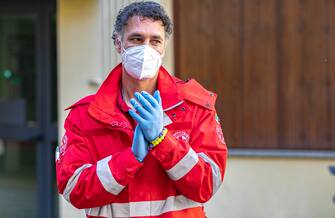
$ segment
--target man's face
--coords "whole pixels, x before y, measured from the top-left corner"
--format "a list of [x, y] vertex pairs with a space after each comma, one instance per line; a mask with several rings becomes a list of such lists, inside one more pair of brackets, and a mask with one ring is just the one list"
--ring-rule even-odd
[[[157, 51], [163, 56], [165, 52], [165, 46], [166, 42], [164, 26], [161, 20], [155, 21], [151, 19], [137, 16], [133, 16], [128, 20], [127, 24], [124, 28], [123, 35], [121, 38], [122, 42], [122, 46], [126, 49], [130, 47], [141, 45], [145, 45], [145, 44], [150, 46]], [[121, 44], [119, 40], [116, 45], [116, 47], [119, 54], [121, 51]]]

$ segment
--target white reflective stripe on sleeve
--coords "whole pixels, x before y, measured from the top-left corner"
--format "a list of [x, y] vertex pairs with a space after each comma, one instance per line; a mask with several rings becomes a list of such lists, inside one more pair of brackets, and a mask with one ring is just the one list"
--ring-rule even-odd
[[63, 197], [69, 202], [71, 203], [70, 200], [70, 195], [72, 191], [77, 183], [81, 173], [82, 173], [83, 170], [92, 166], [92, 164], [85, 164], [78, 168], [77, 168], [73, 175], [70, 178], [67, 183], [63, 193]]
[[109, 156], [97, 162], [97, 167], [96, 172], [99, 179], [101, 183], [106, 191], [115, 195], [117, 195], [123, 190], [125, 186], [122, 185], [117, 182], [114, 177], [110, 169], [108, 162], [111, 160], [112, 156]]
[[176, 164], [170, 169], [166, 171], [170, 178], [175, 181], [179, 180], [181, 178], [187, 174], [198, 162], [199, 161], [198, 156], [192, 148], [190, 146], [190, 148], [187, 154]]
[[212, 195], [214, 195], [221, 185], [222, 183], [221, 177], [221, 173], [220, 169], [216, 163], [209, 157], [204, 153], [202, 152], [197, 154], [206, 162], [210, 164], [212, 171], [213, 189]]
[[202, 207], [202, 204], [191, 200], [181, 195], [177, 196], [171, 196], [166, 199], [167, 200], [147, 201], [136, 202], [122, 203], [114, 203], [100, 207], [88, 209], [85, 210], [87, 215], [91, 216], [112, 217], [128, 217], [151, 216], [158, 216], [163, 214], [163, 213], [176, 211], [198, 207]]

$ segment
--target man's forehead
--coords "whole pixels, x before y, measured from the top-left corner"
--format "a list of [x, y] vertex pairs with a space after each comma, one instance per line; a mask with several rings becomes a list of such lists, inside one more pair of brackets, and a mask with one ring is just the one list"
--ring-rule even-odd
[[164, 26], [161, 20], [154, 20], [150, 18], [137, 16], [133, 16], [128, 19], [127, 24], [124, 29], [124, 33], [128, 32], [127, 33], [127, 35], [138, 34], [149, 34], [151, 35], [163, 37], [165, 32], [164, 27]]

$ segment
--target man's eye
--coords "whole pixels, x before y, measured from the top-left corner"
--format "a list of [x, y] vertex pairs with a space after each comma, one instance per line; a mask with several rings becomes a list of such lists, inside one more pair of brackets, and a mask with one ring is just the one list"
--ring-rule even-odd
[[132, 38], [131, 41], [134, 42], [140, 42], [142, 40], [139, 38]]

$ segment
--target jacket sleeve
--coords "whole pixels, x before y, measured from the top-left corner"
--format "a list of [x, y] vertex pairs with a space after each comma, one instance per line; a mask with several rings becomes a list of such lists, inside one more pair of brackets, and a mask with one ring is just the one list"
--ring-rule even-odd
[[78, 208], [90, 208], [102, 206], [113, 202], [115, 198], [125, 187], [135, 175], [137, 171], [143, 164], [137, 161], [130, 148], [122, 152], [117, 153], [112, 156], [108, 156], [98, 161], [94, 161], [91, 155], [90, 149], [86, 140], [78, 125], [79, 117], [75, 107], [68, 116], [65, 122], [65, 134], [59, 147], [56, 152], [56, 170], [57, 184], [59, 192], [68, 201], [74, 206]]
[[195, 201], [203, 203], [207, 201], [213, 196], [220, 186], [223, 180], [226, 165], [227, 153], [227, 148], [223, 136], [220, 124], [216, 114], [215, 110], [207, 110], [203, 108], [199, 108], [196, 112], [197, 119], [196, 123], [193, 127], [189, 143], [175, 139], [169, 132], [166, 137], [156, 148], [152, 150], [152, 154], [159, 160], [170, 178], [174, 183], [177, 189], [186, 197]]

